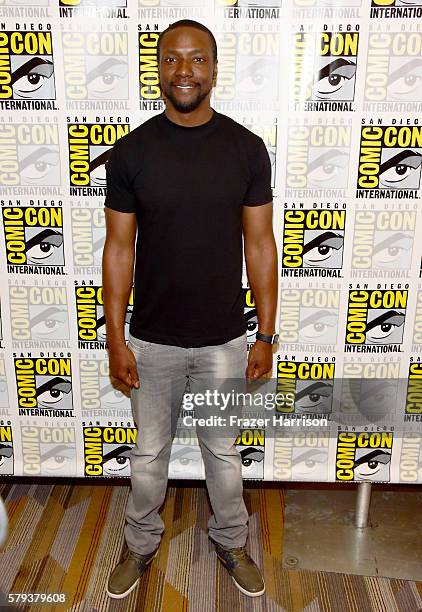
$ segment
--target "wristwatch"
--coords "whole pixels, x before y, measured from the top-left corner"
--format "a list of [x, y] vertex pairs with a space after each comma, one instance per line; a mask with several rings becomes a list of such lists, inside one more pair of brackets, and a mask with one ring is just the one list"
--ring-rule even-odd
[[258, 340], [271, 344], [277, 344], [279, 340], [279, 336], [278, 334], [268, 335], [263, 334], [257, 331], [256, 336], [256, 340]]

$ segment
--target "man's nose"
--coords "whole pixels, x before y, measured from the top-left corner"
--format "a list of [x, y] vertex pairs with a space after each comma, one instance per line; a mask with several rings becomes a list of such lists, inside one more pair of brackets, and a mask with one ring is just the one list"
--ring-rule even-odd
[[192, 64], [191, 60], [184, 58], [186, 59], [180, 59], [180, 60], [177, 65], [177, 74], [184, 76], [191, 74], [192, 74]]

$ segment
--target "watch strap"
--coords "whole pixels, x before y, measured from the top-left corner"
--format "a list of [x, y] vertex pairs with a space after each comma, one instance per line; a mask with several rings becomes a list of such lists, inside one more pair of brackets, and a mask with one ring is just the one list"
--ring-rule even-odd
[[257, 332], [256, 335], [256, 339], [271, 344], [276, 344], [278, 341], [278, 334], [268, 335]]

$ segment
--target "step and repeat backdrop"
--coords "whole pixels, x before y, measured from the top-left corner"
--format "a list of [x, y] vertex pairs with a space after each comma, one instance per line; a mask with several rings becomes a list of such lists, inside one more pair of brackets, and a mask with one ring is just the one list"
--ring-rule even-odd
[[[421, 455], [422, 374], [421, 193], [422, 131], [422, 0], [0, 0], [0, 275], [1, 299], [0, 374], [0, 474], [24, 476], [130, 476], [129, 454], [137, 435], [126, 390], [114, 388], [109, 380], [101, 281], [101, 258], [104, 235], [105, 164], [113, 143], [164, 108], [159, 85], [157, 51], [158, 34], [173, 22], [186, 17], [207, 24], [217, 37], [219, 69], [211, 105], [263, 137], [271, 159], [275, 234], [279, 253], [280, 295], [278, 319], [280, 342], [267, 388], [295, 399], [261, 407], [263, 416], [277, 415], [282, 425], [252, 418], [242, 423], [238, 443], [245, 478], [272, 480], [422, 482]], [[170, 477], [203, 479], [204, 473], [194, 428], [188, 427], [182, 411], [171, 457]], [[243, 287], [249, 344], [253, 343], [257, 326], [255, 303], [245, 275]]]

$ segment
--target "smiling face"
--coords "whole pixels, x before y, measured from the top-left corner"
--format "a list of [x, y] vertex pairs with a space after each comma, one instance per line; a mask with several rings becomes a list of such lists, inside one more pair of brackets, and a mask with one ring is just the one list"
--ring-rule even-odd
[[209, 108], [212, 87], [216, 72], [216, 64], [214, 60], [210, 37], [206, 32], [190, 27], [180, 27], [166, 33], [160, 44], [160, 79], [161, 89], [167, 103], [167, 109], [171, 108], [180, 113], [186, 113], [201, 112]]

